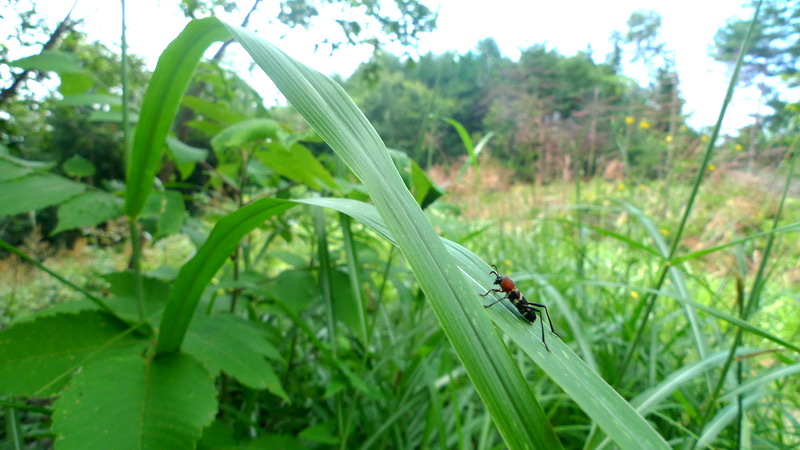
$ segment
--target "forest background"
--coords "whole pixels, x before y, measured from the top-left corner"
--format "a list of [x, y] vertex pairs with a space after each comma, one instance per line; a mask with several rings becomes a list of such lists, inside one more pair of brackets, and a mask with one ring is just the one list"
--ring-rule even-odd
[[[766, 2], [752, 28], [748, 17], [721, 23], [709, 52], [731, 68], [731, 86], [756, 86], [761, 98], [750, 125], [720, 135], [721, 123], [699, 130], [688, 124], [674, 53], [660, 35], [661, 17], [652, 11], [633, 11], [624, 30], [609, 31], [614, 50], [600, 58], [590, 50], [565, 56], [544, 42], [521, 50], [518, 60], [505, 57], [491, 37], [469, 52], [397, 56], [386, 48], [409, 48], [436, 25], [436, 15], [422, 2], [332, 2], [359, 11], [368, 22], [338, 20], [345, 40], [320, 42], [326, 49], [368, 43], [374, 52], [350, 77], [334, 76], [384, 141], [408, 189], [437, 232], [512, 274], [530, 298], [549, 305], [557, 331], [596, 375], [585, 375], [576, 359], [568, 366], [574, 379], [601, 383], [609, 397], [572, 386], [547, 365], [538, 335], [526, 327], [523, 340], [461, 343], [450, 307], [434, 290], [453, 274], [432, 277], [394, 229], [400, 252], [383, 240], [362, 205], [355, 214], [344, 200], [331, 208], [355, 218], [295, 208], [266, 215], [240, 243], [208, 250], [222, 228], [265, 199], [300, 199], [324, 207], [322, 196], [374, 202], [391, 230], [379, 198], [315, 116], [300, 106], [271, 105], [225, 61], [228, 43], [213, 48], [183, 91], [176, 91], [174, 116], [156, 122], [149, 113], [148, 93], [162, 82], [138, 57], [116, 52], [117, 44], [87, 41], [80, 17], [49, 24], [37, 3], [6, 2], [1, 19], [15, 26], [0, 50], [3, 85], [0, 97], [0, 233], [6, 258], [2, 260], [4, 350], [0, 350], [6, 440], [16, 446], [61, 439], [74, 446], [92, 429], [79, 419], [90, 413], [65, 401], [99, 387], [107, 374], [157, 367], [201, 392], [202, 408], [184, 397], [164, 398], [186, 407], [180, 412], [131, 400], [130, 415], [157, 414], [185, 428], [180, 442], [210, 447], [290, 442], [292, 446], [490, 447], [538, 441], [567, 447], [640, 444], [639, 438], [687, 446], [790, 445], [798, 443], [798, 298], [797, 187], [793, 172], [798, 106], [792, 100], [800, 57], [798, 2]], [[187, 20], [238, 12], [243, 28], [258, 5], [211, 0], [179, 2]], [[291, 27], [307, 27], [324, 6], [308, 0], [283, 1], [277, 21]], [[502, 373], [529, 407], [505, 400], [480, 373], [485, 366]], [[183, 279], [204, 250], [222, 256], [197, 289]], [[547, 426], [517, 435], [502, 418], [505, 412], [525, 423], [528, 409]], [[156, 423], [144, 423], [122, 434], [159, 443]], [[195, 295], [205, 319], [169, 307]], [[646, 67], [647, 81], [625, 77], [622, 66], [633, 61]], [[141, 144], [142, 122], [165, 134], [155, 145]], [[154, 382], [133, 376], [119, 379], [119, 390]], [[602, 421], [604, 415], [637, 417], [628, 427]], [[472, 366], [470, 346], [495, 350]], [[242, 344], [249, 348], [238, 362], [223, 353]], [[520, 367], [509, 368], [502, 358], [507, 344]], [[119, 334], [99, 332], [107, 321], [118, 321]], [[227, 348], [214, 348], [203, 336], [216, 336]], [[30, 48], [30, 57], [9, 59], [20, 48]], [[121, 338], [128, 353], [109, 352]], [[474, 278], [484, 292], [494, 279]], [[262, 70], [269, 70], [234, 32]], [[101, 424], [118, 433], [123, 421]], [[749, 50], [738, 58], [749, 29]], [[557, 354], [563, 344], [548, 333]], [[177, 56], [165, 52], [159, 67]], [[58, 359], [67, 352], [80, 362]]]

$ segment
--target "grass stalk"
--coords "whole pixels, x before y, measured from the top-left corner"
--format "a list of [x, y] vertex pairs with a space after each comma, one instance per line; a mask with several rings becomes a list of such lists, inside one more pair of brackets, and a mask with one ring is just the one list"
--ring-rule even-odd
[[[122, 89], [122, 129], [123, 149], [125, 156], [129, 155], [130, 149], [129, 141], [130, 133], [129, 99], [127, 41], [126, 34], [126, 11], [125, 0], [121, 0], [121, 67], [120, 69]], [[136, 217], [129, 217], [129, 226], [131, 237], [131, 261], [130, 265], [134, 272], [134, 280], [137, 303], [137, 307], [140, 321], [145, 321], [143, 282], [141, 271], [141, 245], [140, 234]]]
[[[759, 0], [744, 39], [741, 45], [737, 59], [718, 118], [704, 152], [700, 167], [694, 181], [688, 201], [677, 230], [665, 257], [652, 293], [648, 295], [644, 312], [631, 344], [618, 371], [618, 380], [626, 373], [632, 357], [641, 339], [644, 329], [648, 324], [658, 296], [655, 292], [660, 291], [670, 267], [670, 261], [674, 257], [681, 240], [686, 224], [691, 213], [708, 166], [714, 151], [716, 141], [719, 135], [724, 117], [733, 94], [738, 79], [744, 56], [748, 50], [763, 0]], [[634, 317], [635, 322], [639, 317]]]
[[[769, 237], [746, 303], [741, 310], [742, 320], [747, 321], [757, 309], [761, 294], [767, 278], [766, 269], [772, 250], [776, 235], [772, 233]], [[707, 404], [706, 408], [697, 430], [702, 431], [708, 423], [729, 371], [734, 359], [736, 350], [741, 344], [743, 336], [743, 328], [738, 328], [732, 345], [727, 358]], [[797, 157], [794, 153], [799, 139], [795, 137], [788, 153], [790, 159], [788, 172], [778, 209], [773, 219], [772, 230], [778, 229], [778, 223], [781, 216], [793, 177]], [[736, 402], [740, 405], [739, 414], [741, 414], [741, 398]]]

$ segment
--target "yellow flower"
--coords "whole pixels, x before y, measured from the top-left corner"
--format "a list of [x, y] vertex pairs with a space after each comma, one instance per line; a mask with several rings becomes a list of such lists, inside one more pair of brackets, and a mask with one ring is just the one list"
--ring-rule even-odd
[[661, 234], [665, 236], [669, 236], [670, 233], [668, 229], [664, 228], [662, 228], [659, 230]]
[[617, 190], [620, 191], [624, 191], [625, 189], [626, 188], [624, 183], [619, 183], [617, 186]]
[[716, 170], [717, 168], [718, 167], [714, 164], [710, 164], [706, 167], [708, 167], [708, 170], [712, 172]]
[[630, 125], [634, 123], [635, 122], [635, 118], [631, 116], [627, 116], [626, 118], [625, 116], [625, 123], [628, 125]]
[[737, 151], [741, 151], [743, 150], [743, 146], [740, 144], [736, 144], [734, 147], [735, 150]]
[[708, 136], [701, 136], [701, 139], [700, 137], [701, 142], [708, 142], [709, 140]]
[[636, 291], [631, 291], [630, 293], [630, 297], [636, 300], [637, 299], [640, 297], [638, 292]]
[[667, 142], [668, 143], [673, 141], [673, 137], [670, 135], [669, 135], [665, 137], [665, 142]]
[[641, 122], [640, 120], [639, 126], [641, 129], [645, 129], [645, 130], [650, 128], [650, 124], [646, 120], [642, 120]]

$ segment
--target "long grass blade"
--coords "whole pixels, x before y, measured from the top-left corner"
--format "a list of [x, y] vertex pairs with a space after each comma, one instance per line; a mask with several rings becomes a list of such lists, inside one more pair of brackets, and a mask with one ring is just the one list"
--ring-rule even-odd
[[507, 349], [480, 306], [473, 298], [473, 293], [414, 199], [404, 185], [380, 137], [340, 86], [327, 77], [297, 62], [250, 32], [236, 27], [228, 26], [228, 30], [275, 83], [288, 100], [361, 180], [397, 242], [445, 331], [506, 443], [513, 448], [531, 448], [534, 444], [556, 449], [561, 446], [545, 415], [513, 361]]
[[[555, 382], [622, 448], [666, 448], [666, 443], [638, 413], [592, 369], [565, 344], [549, 333], [547, 343], [558, 357], [554, 358], [544, 349], [538, 328], [521, 319], [511, 306], [503, 302], [504, 308], [493, 308], [487, 311], [496, 325], [512, 338], [515, 343], [538, 364], [551, 379]], [[373, 206], [350, 199], [311, 198], [294, 201], [301, 203], [327, 207], [347, 214], [371, 228], [380, 235], [396, 245], [393, 233], [384, 223]], [[471, 297], [477, 301], [490, 283], [489, 266], [476, 255], [464, 247], [446, 239], [441, 239], [468, 280], [472, 291]]]

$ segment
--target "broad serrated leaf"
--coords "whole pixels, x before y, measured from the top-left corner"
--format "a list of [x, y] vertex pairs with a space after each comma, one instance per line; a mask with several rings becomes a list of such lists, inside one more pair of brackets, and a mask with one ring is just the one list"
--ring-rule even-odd
[[277, 143], [268, 146], [266, 150], [256, 152], [256, 157], [265, 165], [269, 167], [279, 174], [289, 179], [306, 185], [316, 190], [328, 189], [338, 191], [339, 189], [332, 175], [306, 147], [297, 142], [289, 148]]
[[89, 361], [140, 352], [146, 344], [145, 340], [130, 333], [128, 326], [108, 314], [96, 311], [86, 311], [76, 314], [61, 314], [18, 324], [0, 333], [0, 395], [48, 396], [55, 394], [69, 379], [74, 372]]
[[[118, 109], [115, 109], [107, 111], [96, 110], [91, 113], [87, 119], [90, 122], [107, 122], [121, 124], [123, 120], [122, 110]], [[139, 118], [138, 113], [131, 111], [128, 115], [128, 120], [132, 123], [138, 122]]]
[[102, 191], [92, 190], [71, 199], [59, 206], [58, 213], [58, 224], [51, 234], [55, 234], [63, 231], [81, 227], [93, 226], [121, 216], [123, 212], [123, 199]]
[[187, 178], [193, 171], [196, 163], [205, 160], [208, 156], [209, 152], [205, 149], [191, 146], [182, 142], [176, 138], [172, 137], [167, 137], [167, 149], [172, 157], [178, 165], [179, 170], [183, 179]]
[[297, 313], [302, 311], [316, 298], [318, 298], [317, 289], [318, 284], [314, 276], [305, 270], [290, 270], [282, 271], [274, 280], [271, 280], [265, 287], [266, 294], [282, 303], [289, 309]]
[[166, 236], [180, 232], [183, 222], [186, 217], [185, 205], [182, 197], [180, 193], [176, 191], [165, 191], [155, 193], [148, 199], [148, 203], [141, 216], [146, 229], [157, 239]]
[[20, 68], [30, 70], [52, 71], [61, 74], [74, 74], [81, 73], [83, 70], [75, 55], [70, 53], [54, 50], [44, 51], [39, 54], [19, 59], [9, 63], [9, 65]]
[[197, 97], [187, 95], [182, 98], [182, 105], [193, 110], [196, 114], [200, 115], [224, 125], [228, 125], [245, 120], [245, 116], [237, 112], [233, 111], [224, 104], [214, 101], [210, 101]]
[[217, 409], [216, 392], [213, 379], [198, 361], [186, 354], [175, 353], [154, 358], [137, 355], [102, 360], [87, 366], [77, 375], [54, 405], [53, 429], [57, 434], [56, 446], [61, 449], [127, 449], [131, 448], [172, 449], [194, 448], [203, 428], [212, 422]]
[[330, 422], [326, 422], [319, 424], [313, 425], [301, 431], [298, 436], [302, 438], [330, 445], [337, 445], [341, 440], [334, 434], [333, 429], [334, 425]]
[[266, 389], [288, 402], [289, 399], [270, 363], [265, 360], [266, 356], [275, 356], [277, 352], [272, 345], [268, 343], [263, 335], [247, 324], [244, 320], [232, 315], [218, 315], [216, 316], [198, 316], [193, 322], [187, 333], [183, 349], [203, 363], [213, 374], [222, 371], [235, 378], [246, 386], [256, 389]]
[[236, 442], [234, 438], [232, 428], [222, 420], [218, 419], [203, 430], [203, 434], [197, 446], [198, 450], [206, 450], [229, 449], [241, 448], [241, 446], [237, 446]]
[[0, 184], [0, 216], [16, 214], [43, 208], [61, 203], [79, 194], [87, 189], [86, 185], [73, 182], [65, 178], [50, 174], [36, 173]]
[[[134, 274], [130, 270], [102, 275], [104, 279], [109, 283], [111, 296], [106, 303], [124, 320], [134, 322], [139, 320], [138, 294]], [[146, 320], [155, 326], [160, 318], [169, 293], [170, 285], [162, 280], [147, 276], [142, 276], [142, 311]]]
[[30, 168], [19, 165], [11, 162], [4, 159], [0, 159], [0, 183], [12, 180], [18, 178], [20, 178], [33, 172], [34, 170]]
[[93, 175], [96, 171], [96, 168], [92, 162], [76, 154], [63, 163], [63, 169], [67, 175], [77, 177], [85, 177]]
[[49, 170], [58, 164], [54, 161], [37, 161], [24, 159], [15, 157], [2, 151], [7, 151], [6, 147], [0, 146], [0, 160], [6, 161], [20, 167], [31, 169], [37, 171]]
[[250, 143], [262, 143], [269, 139], [276, 139], [281, 126], [275, 121], [270, 119], [257, 118], [243, 121], [227, 127], [214, 137], [211, 142], [212, 148], [217, 152], [221, 152], [229, 148], [237, 148]]
[[72, 95], [84, 93], [92, 87], [95, 81], [92, 76], [84, 72], [80, 73], [59, 73], [59, 77], [61, 80], [58, 90], [63, 95]]
[[96, 93], [81, 93], [79, 94], [65, 95], [64, 98], [57, 103], [62, 106], [86, 106], [99, 105], [122, 106], [122, 101], [121, 96], [108, 94]]

